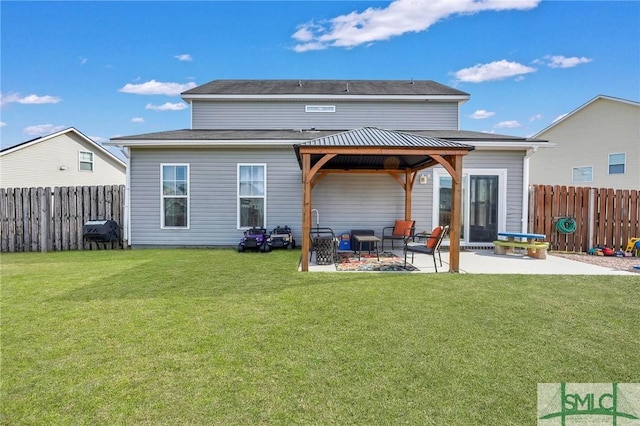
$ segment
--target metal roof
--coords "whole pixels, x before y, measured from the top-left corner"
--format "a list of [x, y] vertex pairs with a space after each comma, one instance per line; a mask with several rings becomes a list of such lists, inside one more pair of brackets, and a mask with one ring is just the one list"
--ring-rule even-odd
[[[294, 150], [300, 166], [302, 169], [301, 147], [346, 148], [369, 148], [373, 147], [382, 148], [380, 155], [363, 155], [353, 152], [347, 152], [338, 155], [327, 162], [322, 168], [328, 170], [401, 170], [427, 167], [436, 163], [424, 150], [446, 153], [448, 151], [467, 151], [475, 150], [474, 146], [437, 138], [428, 137], [402, 132], [369, 127], [363, 128], [314, 139], [310, 141], [294, 145]], [[311, 154], [311, 166], [315, 164], [324, 156], [324, 152]], [[400, 155], [396, 154], [398, 149], [407, 150]], [[385, 148], [395, 151], [392, 153], [384, 153]]]
[[345, 96], [349, 95], [388, 96], [392, 95], [417, 96], [470, 96], [469, 94], [430, 80], [295, 80], [215, 80], [181, 93], [183, 96], [196, 95], [327, 95], [338, 95]]
[[427, 148], [454, 148], [472, 150], [473, 146], [433, 137], [428, 137], [392, 130], [387, 130], [371, 127], [365, 127], [359, 129], [317, 138], [301, 144], [307, 146], [358, 146], [395, 147], [414, 148], [418, 147]]

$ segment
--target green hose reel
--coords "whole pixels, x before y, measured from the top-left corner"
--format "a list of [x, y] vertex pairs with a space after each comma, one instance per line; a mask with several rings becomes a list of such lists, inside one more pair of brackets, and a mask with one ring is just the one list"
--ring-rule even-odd
[[575, 232], [577, 228], [577, 223], [575, 219], [570, 217], [562, 217], [557, 220], [556, 225], [556, 230], [563, 234], [570, 234]]

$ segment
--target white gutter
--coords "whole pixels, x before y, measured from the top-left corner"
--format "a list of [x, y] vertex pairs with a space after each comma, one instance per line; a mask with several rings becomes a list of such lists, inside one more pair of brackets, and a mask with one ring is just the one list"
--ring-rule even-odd
[[128, 147], [119, 147], [127, 159], [126, 171], [125, 176], [126, 177], [125, 184], [125, 190], [124, 213], [123, 234], [127, 244], [127, 246], [130, 246], [131, 238], [130, 222], [131, 218], [130, 211], [130, 165], [131, 161], [129, 149]]
[[253, 140], [155, 140], [133, 139], [119, 139], [106, 142], [103, 145], [124, 147], [125, 146], [150, 147], [158, 148], [193, 147], [218, 147], [223, 146], [227, 147], [232, 146], [240, 148], [258, 147], [262, 146], [277, 147], [279, 146], [286, 147], [310, 141], [312, 139], [296, 140], [263, 140], [259, 141]]

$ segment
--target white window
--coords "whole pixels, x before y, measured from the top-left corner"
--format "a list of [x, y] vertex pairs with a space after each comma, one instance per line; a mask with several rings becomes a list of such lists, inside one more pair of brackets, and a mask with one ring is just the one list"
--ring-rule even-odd
[[593, 180], [593, 167], [589, 166], [583, 167], [574, 167], [572, 173], [572, 183], [590, 182], [594, 181]]
[[238, 173], [238, 216], [237, 220], [238, 228], [266, 227], [266, 164], [238, 164], [237, 175]]
[[335, 113], [336, 109], [337, 108], [333, 105], [306, 105], [305, 108], [305, 112], [308, 113]]
[[93, 171], [94, 164], [93, 163], [93, 154], [92, 152], [84, 151], [80, 151], [79, 154], [79, 170], [82, 171]]
[[161, 164], [161, 228], [189, 228], [189, 164]]
[[626, 153], [615, 153], [613, 154], [609, 154], [608, 167], [609, 174], [625, 174]]

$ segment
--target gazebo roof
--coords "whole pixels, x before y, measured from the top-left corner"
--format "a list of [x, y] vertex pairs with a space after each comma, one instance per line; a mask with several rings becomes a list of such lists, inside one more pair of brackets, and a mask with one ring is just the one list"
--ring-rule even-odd
[[438, 138], [422, 136], [398, 131], [387, 130], [371, 127], [357, 129], [317, 138], [310, 141], [294, 145], [294, 149], [300, 166], [302, 170], [301, 148], [305, 150], [314, 149], [318, 152], [311, 154], [311, 168], [327, 153], [340, 153], [321, 167], [325, 170], [376, 170], [387, 171], [426, 168], [436, 162], [427, 153], [446, 155], [451, 152], [469, 151], [473, 150], [474, 146]]

